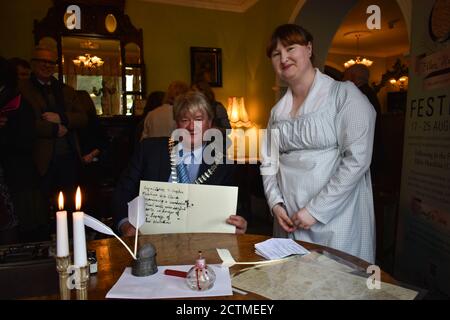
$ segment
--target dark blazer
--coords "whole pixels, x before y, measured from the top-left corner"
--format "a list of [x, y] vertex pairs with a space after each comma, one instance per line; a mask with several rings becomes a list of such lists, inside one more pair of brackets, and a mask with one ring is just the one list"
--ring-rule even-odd
[[74, 129], [78, 129], [87, 125], [88, 117], [81, 107], [74, 89], [66, 85], [60, 83], [54, 78], [51, 79], [51, 88], [55, 95], [59, 110], [48, 110], [48, 105], [42, 87], [33, 75], [29, 80], [25, 80], [19, 83], [19, 88], [23, 98], [31, 105], [35, 115], [35, 126], [37, 138], [34, 144], [34, 150], [33, 154], [37, 169], [40, 175], [44, 175], [47, 171], [53, 155], [55, 141], [57, 137], [58, 125], [42, 119], [41, 116], [43, 112], [50, 111], [57, 112], [61, 118], [62, 124], [66, 126], [69, 131], [67, 136], [72, 147], [79, 155], [79, 147], [78, 138], [75, 133]]
[[[141, 180], [151, 181], [168, 182], [171, 171], [167, 136], [158, 138], [148, 138], [141, 141], [133, 155], [128, 166], [117, 183], [113, 198], [113, 208], [115, 220], [115, 227], [124, 218], [128, 217], [128, 208], [127, 203], [134, 199], [139, 193], [139, 186]], [[224, 159], [224, 163], [219, 165], [212, 176], [204, 184], [213, 185], [234, 186], [234, 164], [226, 164]], [[200, 165], [199, 176], [212, 166], [204, 163]]]

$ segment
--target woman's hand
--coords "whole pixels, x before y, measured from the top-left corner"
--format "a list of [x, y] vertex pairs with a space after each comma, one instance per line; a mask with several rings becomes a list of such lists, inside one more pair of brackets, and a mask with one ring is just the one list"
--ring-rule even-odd
[[307, 230], [311, 228], [311, 226], [318, 222], [317, 221], [311, 214], [310, 214], [306, 208], [303, 208], [293, 215], [292, 219], [294, 224], [297, 228], [301, 228]]
[[285, 231], [289, 233], [293, 232], [297, 229], [296, 228], [293, 222], [289, 217], [286, 210], [285, 209], [282, 205], [278, 204], [273, 207], [272, 211], [275, 217], [276, 217], [279, 224]]
[[243, 217], [236, 215], [230, 215], [230, 216], [226, 221], [228, 224], [233, 225], [237, 228], [236, 229], [235, 233], [238, 234], [243, 234], [246, 232], [247, 226], [247, 221]]

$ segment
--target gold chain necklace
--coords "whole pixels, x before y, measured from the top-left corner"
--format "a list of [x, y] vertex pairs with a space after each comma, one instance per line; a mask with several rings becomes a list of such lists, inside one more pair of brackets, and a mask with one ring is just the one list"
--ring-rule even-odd
[[[171, 166], [171, 173], [172, 183], [178, 183], [178, 176], [176, 168], [177, 166], [176, 161], [177, 157], [176, 154], [176, 150], [174, 150], [175, 141], [171, 138], [169, 138], [168, 144], [169, 154]], [[194, 181], [194, 184], [202, 184], [206, 182], [214, 173], [218, 166], [218, 163], [223, 156], [221, 152], [217, 152], [215, 159], [214, 164], [199, 177]]]

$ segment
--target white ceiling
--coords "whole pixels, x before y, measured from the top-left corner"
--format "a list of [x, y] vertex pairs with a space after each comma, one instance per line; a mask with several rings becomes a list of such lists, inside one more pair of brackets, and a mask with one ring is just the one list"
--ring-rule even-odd
[[169, 4], [184, 6], [201, 8], [219, 10], [225, 11], [238, 12], [242, 13], [255, 4], [259, 0], [140, 0], [142, 1], [158, 3]]

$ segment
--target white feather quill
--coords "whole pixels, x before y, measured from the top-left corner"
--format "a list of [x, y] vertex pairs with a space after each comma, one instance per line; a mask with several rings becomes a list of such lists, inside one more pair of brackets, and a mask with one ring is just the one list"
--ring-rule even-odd
[[128, 203], [128, 219], [130, 223], [131, 224], [137, 229], [139, 229], [145, 222], [145, 200], [143, 196], [138, 196]]
[[137, 250], [138, 236], [139, 232], [139, 228], [144, 224], [145, 220], [145, 200], [143, 196], [137, 196], [137, 197], [128, 203], [128, 219], [131, 224], [135, 227], [135, 235], [134, 254], [136, 255]]
[[106, 225], [97, 219], [85, 213], [84, 216], [84, 223], [86, 226], [91, 228], [101, 233], [114, 236], [122, 243], [136, 261], [136, 257], [130, 249], [121, 238], [116, 235], [111, 228]]

